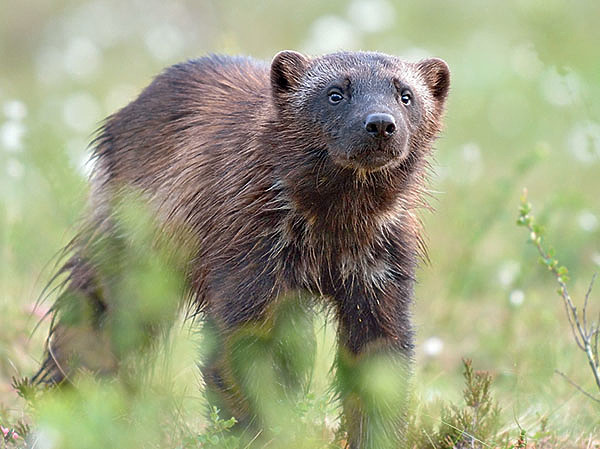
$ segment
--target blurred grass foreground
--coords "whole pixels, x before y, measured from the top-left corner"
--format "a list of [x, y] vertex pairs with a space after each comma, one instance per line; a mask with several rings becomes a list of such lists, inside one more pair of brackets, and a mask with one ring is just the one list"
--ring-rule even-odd
[[[382, 0], [275, 2], [116, 0], [15, 1], [0, 2], [0, 426], [0, 448], [244, 447], [229, 418], [214, 410], [207, 414], [201, 377], [196, 366], [208, 341], [197, 323], [177, 318], [174, 330], [132, 356], [116, 377], [100, 379], [82, 373], [75, 388], [41, 391], [22, 379], [33, 374], [41, 361], [48, 319], [32, 332], [53, 301], [35, 303], [52, 272], [56, 255], [75, 233], [87, 197], [87, 144], [101, 120], [131, 100], [166, 65], [211, 52], [250, 55], [268, 60], [280, 49], [291, 48], [315, 54], [340, 49], [378, 50], [412, 59], [435, 55], [448, 61], [453, 75], [445, 130], [436, 147], [435, 177], [430, 181], [436, 213], [423, 212], [431, 261], [420, 269], [414, 312], [418, 343], [409, 426], [415, 447], [592, 448], [600, 444], [600, 407], [555, 372], [559, 371], [587, 391], [595, 390], [585, 356], [576, 350], [554, 282], [537, 262], [536, 250], [515, 225], [520, 192], [525, 187], [560, 261], [570, 269], [568, 285], [574, 298], [583, 298], [593, 273], [600, 270], [600, 35], [600, 3], [529, 0], [447, 2], [427, 0], [416, 3]], [[336, 332], [324, 312], [313, 322], [316, 348], [308, 390], [292, 399], [264, 392], [265, 407], [273, 407], [270, 447], [341, 447], [345, 441], [337, 403], [328, 382]], [[156, 275], [163, 270], [140, 259], [131, 281], [155, 294], [177, 291], [178, 280]], [[600, 311], [599, 286], [590, 296], [589, 311], [594, 318]], [[385, 374], [372, 373], [376, 390], [385, 395]], [[277, 381], [267, 358], [263, 379]]]

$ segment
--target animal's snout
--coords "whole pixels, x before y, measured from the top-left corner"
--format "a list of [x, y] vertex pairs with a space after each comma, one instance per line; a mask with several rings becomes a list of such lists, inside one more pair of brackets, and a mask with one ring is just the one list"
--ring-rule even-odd
[[367, 116], [364, 125], [366, 132], [372, 136], [378, 138], [389, 138], [395, 133], [397, 128], [395, 119], [391, 114], [383, 113], [372, 113]]

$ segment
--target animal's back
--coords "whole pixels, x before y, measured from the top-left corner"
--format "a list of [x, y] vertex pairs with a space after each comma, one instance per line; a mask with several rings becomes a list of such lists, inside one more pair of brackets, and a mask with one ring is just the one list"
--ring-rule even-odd
[[195, 239], [195, 245], [202, 248], [203, 254], [225, 247], [220, 237], [233, 234], [256, 214], [252, 203], [267, 189], [272, 166], [262, 152], [269, 151], [256, 142], [262, 125], [269, 113], [269, 67], [262, 62], [243, 57], [209, 56], [172, 66], [156, 77], [137, 99], [107, 119], [94, 143], [95, 167], [93, 182], [92, 202], [99, 204], [112, 200], [116, 189], [128, 188], [149, 198], [161, 222], [174, 222]]
[[[131, 186], [153, 195], [166, 196], [171, 188], [191, 189], [195, 183], [200, 189], [209, 187], [228, 174], [248, 168], [253, 155], [243, 154], [255, 137], [263, 111], [268, 107], [268, 91], [269, 87], [268, 68], [264, 63], [243, 57], [208, 56], [172, 66], [156, 77], [137, 99], [107, 119], [94, 143], [94, 154], [96, 158], [96, 182]], [[227, 186], [238, 181], [238, 176], [231, 176]]]

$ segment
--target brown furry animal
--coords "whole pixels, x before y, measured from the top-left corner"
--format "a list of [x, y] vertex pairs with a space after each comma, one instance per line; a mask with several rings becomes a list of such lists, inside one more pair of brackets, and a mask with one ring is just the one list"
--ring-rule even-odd
[[[209, 396], [244, 426], [260, 424], [260, 415], [244, 391], [245, 376], [231, 367], [232, 334], [252, 322], [268, 328], [272, 304], [282, 297], [302, 291], [323, 299], [334, 311], [338, 324], [337, 385], [343, 402], [351, 447], [389, 447], [402, 441], [405, 393], [373, 402], [355, 379], [362, 361], [379, 354], [399, 362], [397, 375], [406, 381], [413, 350], [410, 310], [417, 259], [422, 252], [421, 227], [414, 210], [424, 205], [422, 196], [432, 143], [441, 128], [444, 105], [449, 87], [449, 67], [436, 58], [413, 63], [379, 53], [337, 53], [314, 58], [283, 50], [269, 64], [243, 57], [208, 56], [176, 65], [161, 73], [135, 101], [107, 119], [94, 143], [95, 169], [92, 179], [91, 212], [87, 227], [70, 245], [72, 256], [61, 271], [69, 276], [58, 302], [48, 356], [36, 379], [58, 383], [73, 372], [78, 351], [68, 344], [75, 338], [65, 310], [87, 307], [85, 332], [101, 329], [119, 307], [127, 307], [127, 301], [115, 294], [114, 284], [119, 272], [117, 244], [96, 244], [120, 238], [111, 203], [123, 188], [141, 191], [165, 234], [170, 235], [186, 253], [184, 269], [187, 288], [193, 304], [215, 332], [217, 345], [203, 369]], [[109, 275], [98, 267], [97, 256], [101, 253], [116, 265]], [[79, 364], [86, 365], [85, 357], [79, 356]], [[109, 344], [106, 352], [116, 354]]]

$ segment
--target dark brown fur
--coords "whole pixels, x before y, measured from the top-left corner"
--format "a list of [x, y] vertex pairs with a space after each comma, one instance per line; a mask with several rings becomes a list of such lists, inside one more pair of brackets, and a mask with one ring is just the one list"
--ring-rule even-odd
[[[186, 229], [175, 240], [191, 253], [185, 262], [187, 285], [195, 309], [206, 316], [226, 347], [228, 336], [245, 324], [263, 322], [276, 299], [299, 291], [322, 297], [334, 309], [339, 325], [340, 394], [344, 402], [352, 447], [378, 447], [377, 439], [369, 434], [369, 415], [357, 392], [343, 379], [366, 353], [391, 353], [410, 361], [413, 350], [410, 310], [417, 259], [423, 252], [420, 223], [414, 210], [424, 205], [423, 192], [431, 146], [439, 130], [449, 83], [449, 70], [440, 59], [411, 63], [378, 53], [342, 53], [311, 59], [293, 52], [281, 52], [270, 65], [252, 59], [211, 56], [172, 66], [156, 78], [135, 101], [108, 118], [94, 143], [95, 165], [88, 230], [72, 243], [73, 257], [63, 270], [70, 274], [65, 288], [92, 303], [97, 316], [104, 314], [114, 301], [101, 286], [111, 282], [96, 275], [88, 253], [91, 235], [111, 235], [111, 201], [120, 190], [130, 187], [143, 193], [164, 230]], [[242, 423], [249, 423], [255, 413], [235, 387], [225, 359], [215, 355], [204, 368], [206, 384]], [[59, 305], [55, 334], [66, 336], [49, 340], [50, 354], [37, 378], [59, 382], [70, 371], [67, 352], [61, 346], [69, 331], [61, 330], [61, 309]], [[398, 119], [398, 139], [377, 145], [364, 136], [363, 115], [384, 110]], [[325, 91], [330, 83], [341, 86], [346, 102], [337, 109], [328, 105]], [[402, 419], [397, 417], [377, 428], [400, 440]], [[398, 100], [404, 86], [412, 91], [412, 109]]]

